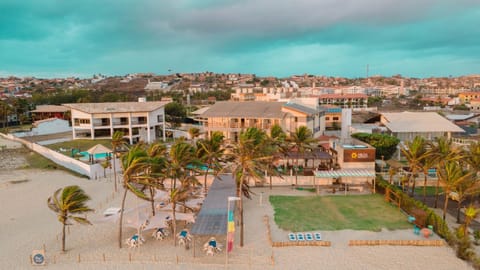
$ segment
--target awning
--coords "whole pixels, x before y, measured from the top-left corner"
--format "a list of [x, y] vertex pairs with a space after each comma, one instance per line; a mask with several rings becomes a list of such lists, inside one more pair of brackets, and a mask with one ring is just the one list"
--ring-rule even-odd
[[319, 178], [330, 178], [349, 177], [375, 177], [375, 173], [374, 170], [362, 169], [343, 169], [341, 170], [335, 170], [315, 171], [315, 176]]

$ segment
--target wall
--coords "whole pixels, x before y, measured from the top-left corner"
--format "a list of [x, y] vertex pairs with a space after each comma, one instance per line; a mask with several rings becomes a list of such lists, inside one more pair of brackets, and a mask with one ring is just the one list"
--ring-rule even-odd
[[[87, 164], [83, 162], [72, 158], [65, 155], [52, 150], [46, 147], [36, 144], [20, 138], [16, 137], [11, 134], [6, 135], [1, 133], [0, 132], [0, 136], [10, 140], [22, 143], [26, 147], [50, 160], [66, 168], [75, 172], [86, 176], [92, 179], [103, 177], [104, 173], [103, 167], [99, 163], [93, 164]], [[115, 165], [118, 172], [120, 168], [120, 164], [117, 158]], [[107, 173], [111, 173], [114, 171], [111, 169], [107, 169]]]

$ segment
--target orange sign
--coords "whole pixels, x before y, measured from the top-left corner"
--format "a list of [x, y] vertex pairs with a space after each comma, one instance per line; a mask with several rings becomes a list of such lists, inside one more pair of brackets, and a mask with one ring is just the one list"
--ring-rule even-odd
[[344, 162], [373, 162], [375, 159], [375, 149], [344, 149]]

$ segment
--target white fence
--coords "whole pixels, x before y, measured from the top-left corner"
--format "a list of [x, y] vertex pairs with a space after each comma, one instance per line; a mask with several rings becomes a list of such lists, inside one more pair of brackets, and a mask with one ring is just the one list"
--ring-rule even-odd
[[[102, 166], [98, 163], [94, 164], [88, 164], [65, 155], [38, 144], [16, 137], [11, 134], [7, 135], [0, 133], [0, 137], [1, 136], [7, 139], [21, 143], [33, 151], [52, 161], [61, 166], [85, 176], [89, 177], [91, 179], [95, 179], [99, 178], [103, 176], [105, 172]], [[117, 172], [120, 165], [118, 159], [115, 159], [115, 168], [117, 168]], [[109, 174], [113, 172], [113, 169], [106, 169], [106, 173]]]

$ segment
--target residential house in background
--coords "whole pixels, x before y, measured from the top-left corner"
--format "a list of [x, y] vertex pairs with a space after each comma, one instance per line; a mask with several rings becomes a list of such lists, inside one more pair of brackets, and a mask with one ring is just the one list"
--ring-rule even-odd
[[447, 119], [435, 112], [412, 112], [404, 111], [406, 112], [394, 113], [382, 113], [380, 121], [388, 130], [389, 133], [402, 141], [412, 141], [416, 136], [420, 136], [428, 140], [432, 140], [436, 137], [440, 137], [444, 136], [451, 139], [452, 133], [463, 133], [464, 130]]
[[277, 124], [287, 133], [294, 132], [297, 127], [302, 126], [306, 126], [314, 132], [314, 136], [320, 136], [325, 129], [324, 118], [323, 112], [304, 104], [279, 102], [249, 101], [242, 102], [228, 101], [216, 103], [208, 109], [198, 115], [197, 120], [203, 123], [205, 133], [209, 136], [216, 131], [221, 131], [227, 140], [237, 141], [241, 132], [246, 129], [251, 127], [255, 127], [268, 132], [273, 125]]
[[334, 105], [339, 106], [343, 108], [367, 108], [368, 98], [367, 94], [353, 93], [345, 93], [341, 94], [323, 94], [318, 96], [320, 106], [321, 105]]
[[165, 140], [165, 106], [169, 102], [145, 102], [141, 100], [142, 102], [92, 103], [86, 103], [64, 104], [64, 106], [71, 109], [71, 115], [73, 139], [82, 138], [89, 138], [93, 139], [104, 138], [111, 138], [115, 131], [122, 131], [131, 144], [141, 141], [149, 143], [154, 141], [158, 138]]
[[36, 121], [53, 118], [65, 119], [66, 120], [70, 119], [70, 115], [69, 113], [70, 109], [64, 106], [54, 105], [37, 105], [35, 110], [32, 110], [31, 113], [32, 117], [32, 121]]

